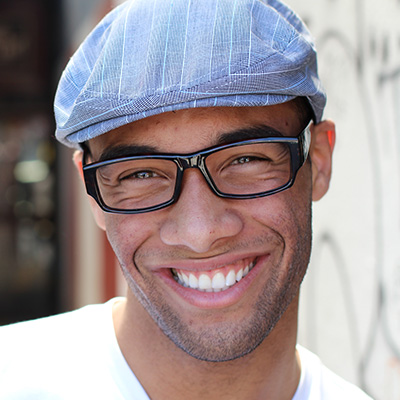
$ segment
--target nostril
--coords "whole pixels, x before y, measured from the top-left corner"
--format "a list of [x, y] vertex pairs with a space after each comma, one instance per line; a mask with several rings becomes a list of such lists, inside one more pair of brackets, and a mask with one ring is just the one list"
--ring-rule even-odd
[[163, 243], [173, 246], [184, 246], [198, 253], [204, 253], [210, 250], [216, 242], [236, 235], [242, 230], [243, 222], [239, 216], [215, 204], [215, 206], [208, 206], [201, 210], [197, 205], [193, 208], [188, 205], [181, 204], [176, 203], [168, 212], [168, 217], [163, 223], [160, 228], [160, 238]]

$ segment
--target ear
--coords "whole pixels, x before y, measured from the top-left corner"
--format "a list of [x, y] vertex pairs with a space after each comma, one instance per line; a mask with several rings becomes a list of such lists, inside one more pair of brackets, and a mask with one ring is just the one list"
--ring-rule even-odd
[[[104, 213], [100, 208], [94, 199], [90, 196], [88, 196], [89, 201], [96, 224], [103, 230], [105, 231], [105, 222]], [[78, 150], [74, 152], [73, 157], [73, 161], [77, 169], [82, 182], [84, 183], [84, 179], [82, 163], [83, 159], [83, 152]]]
[[310, 151], [309, 153], [312, 165], [312, 182], [313, 188], [312, 197], [313, 201], [319, 201], [325, 194], [329, 187], [331, 177], [332, 161], [332, 155], [335, 143], [336, 136], [335, 129], [335, 125], [332, 121], [328, 120], [311, 127], [311, 138]]

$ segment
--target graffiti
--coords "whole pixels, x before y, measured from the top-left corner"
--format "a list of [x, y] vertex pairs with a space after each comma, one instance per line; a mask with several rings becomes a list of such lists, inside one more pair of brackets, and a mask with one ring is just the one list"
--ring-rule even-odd
[[327, 197], [315, 206], [314, 251], [310, 268], [303, 292], [305, 299], [301, 308], [306, 320], [299, 334], [309, 347], [326, 357], [340, 374], [360, 385], [375, 398], [381, 400], [400, 400], [400, 260], [400, 27], [398, 23], [400, 16], [400, 1], [386, 0], [378, 3], [368, 0], [327, 0], [318, 2], [293, 0], [288, 2], [306, 21], [315, 36], [320, 57], [320, 72], [328, 93], [327, 115], [337, 122], [338, 137], [331, 190]]

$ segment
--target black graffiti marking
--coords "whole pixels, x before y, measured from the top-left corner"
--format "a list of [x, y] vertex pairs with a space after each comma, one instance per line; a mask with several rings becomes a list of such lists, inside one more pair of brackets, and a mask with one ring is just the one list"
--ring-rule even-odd
[[[374, 67], [378, 67], [376, 72], [376, 81], [378, 89], [388, 85], [392, 88], [394, 104], [400, 105], [400, 64], [389, 69], [388, 67], [393, 51], [400, 52], [400, 37], [397, 37], [397, 45], [391, 47], [388, 34], [380, 37], [374, 32], [370, 32], [371, 37], [366, 34], [368, 30], [365, 19], [365, 4], [364, 0], [357, 0], [356, 4], [358, 9], [355, 22], [357, 30], [357, 38], [354, 46], [346, 34], [338, 29], [327, 29], [318, 36], [318, 47], [320, 54], [334, 42], [340, 46], [356, 71], [357, 86], [367, 128], [366, 139], [369, 143], [370, 155], [369, 159], [372, 164], [372, 176], [371, 185], [375, 194], [373, 200], [374, 244], [376, 251], [376, 258], [374, 266], [376, 286], [376, 301], [373, 308], [371, 321], [367, 336], [367, 342], [364, 350], [359, 349], [355, 339], [358, 334], [358, 328], [355, 323], [351, 323], [352, 317], [355, 313], [354, 305], [351, 301], [351, 288], [346, 279], [345, 269], [351, 267], [346, 264], [340, 245], [329, 232], [324, 232], [316, 238], [316, 252], [328, 246], [333, 256], [336, 270], [343, 286], [343, 295], [348, 307], [348, 318], [351, 331], [350, 338], [355, 347], [358, 361], [358, 373], [362, 388], [367, 392], [371, 393], [366, 376], [367, 368], [371, 362], [373, 348], [376, 342], [378, 333], [381, 328], [388, 347], [396, 358], [400, 360], [400, 349], [390, 330], [387, 312], [389, 301], [383, 275], [383, 267], [385, 259], [383, 238], [384, 234], [383, 218], [384, 214], [383, 183], [383, 174], [381, 168], [381, 157], [377, 151], [379, 139], [376, 134], [379, 121], [375, 117], [373, 104], [375, 99], [371, 99], [367, 89], [367, 77], [366, 72], [370, 64], [374, 62]], [[400, 151], [397, 162], [400, 166]], [[380, 92], [374, 94], [379, 97]]]

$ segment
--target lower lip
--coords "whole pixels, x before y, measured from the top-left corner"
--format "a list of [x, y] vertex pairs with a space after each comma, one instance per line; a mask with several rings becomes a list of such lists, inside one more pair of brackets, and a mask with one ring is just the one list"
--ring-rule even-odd
[[248, 289], [253, 283], [265, 262], [269, 256], [265, 255], [257, 258], [257, 262], [247, 275], [234, 285], [226, 290], [218, 292], [204, 292], [186, 287], [181, 285], [176, 282], [170, 271], [167, 274], [166, 271], [160, 272], [160, 276], [167, 285], [180, 297], [187, 303], [197, 308], [204, 309], [215, 309], [228, 307], [233, 305], [239, 301], [246, 294]]

